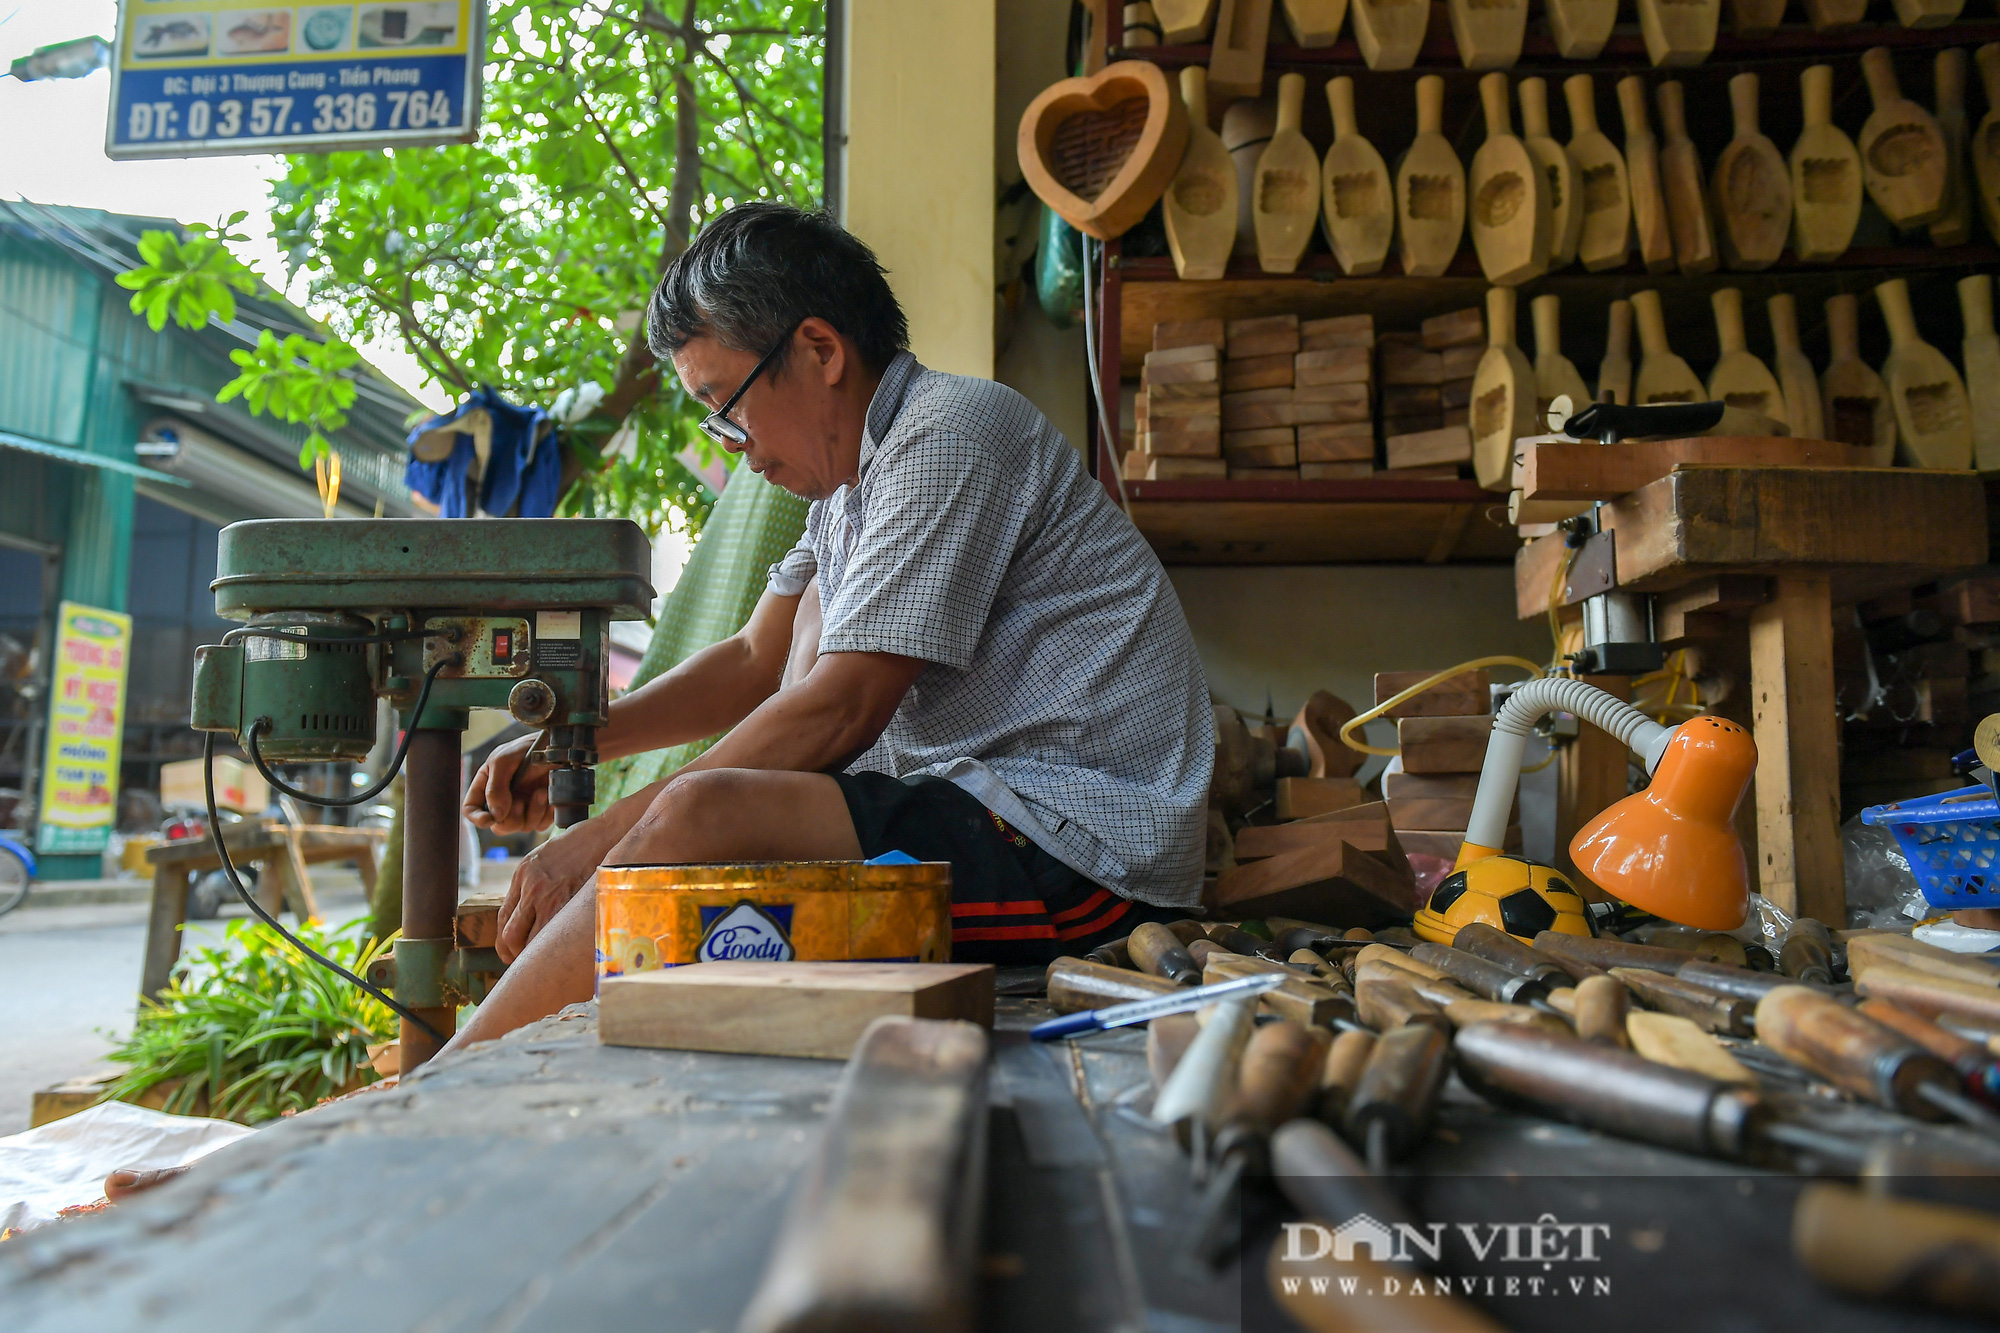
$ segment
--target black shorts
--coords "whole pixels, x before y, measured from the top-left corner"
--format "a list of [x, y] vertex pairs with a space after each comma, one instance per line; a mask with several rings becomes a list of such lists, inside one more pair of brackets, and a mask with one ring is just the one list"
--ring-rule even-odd
[[841, 786], [864, 858], [900, 851], [924, 861], [948, 861], [952, 867], [953, 961], [1042, 965], [1060, 955], [1082, 955], [1103, 942], [1124, 936], [1142, 922], [1175, 920], [1187, 913], [1121, 897], [1048, 854], [956, 784], [927, 774], [900, 779], [876, 772], [831, 774]]

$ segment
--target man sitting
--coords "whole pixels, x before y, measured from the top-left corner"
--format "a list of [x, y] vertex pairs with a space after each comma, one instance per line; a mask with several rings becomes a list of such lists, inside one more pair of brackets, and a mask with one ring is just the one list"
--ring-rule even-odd
[[[867, 858], [893, 851], [952, 863], [954, 959], [1038, 963], [1175, 915], [1199, 901], [1213, 738], [1205, 684], [1184, 614], [1156, 557], [1053, 426], [1019, 394], [992, 382], [928, 371], [908, 353], [906, 320], [872, 252], [826, 217], [774, 204], [747, 204], [714, 221], [665, 274], [647, 310], [647, 340], [711, 414], [701, 428], [754, 472], [812, 502], [803, 539], [777, 566], [747, 626], [613, 704], [599, 751], [609, 759], [729, 733], [693, 763], [535, 849], [517, 869], [501, 915], [499, 953], [512, 964], [453, 1046], [493, 1037], [594, 994], [595, 872], [602, 865]], [[472, 780], [464, 805], [472, 820], [499, 833], [547, 826], [546, 769], [524, 762], [530, 739], [497, 749]]]

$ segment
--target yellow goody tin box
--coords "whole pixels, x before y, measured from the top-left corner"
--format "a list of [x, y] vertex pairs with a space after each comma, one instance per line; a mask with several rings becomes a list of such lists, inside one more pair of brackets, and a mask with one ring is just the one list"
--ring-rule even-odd
[[598, 979], [688, 963], [733, 960], [770, 961], [876, 961], [942, 963], [950, 960], [951, 878], [949, 863], [868, 864], [856, 861], [606, 867], [598, 871], [596, 965]]

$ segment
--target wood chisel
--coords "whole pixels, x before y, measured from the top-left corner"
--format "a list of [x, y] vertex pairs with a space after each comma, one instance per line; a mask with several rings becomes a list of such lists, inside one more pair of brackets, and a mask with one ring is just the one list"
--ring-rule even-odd
[[1130, 969], [1110, 967], [1062, 956], [1049, 964], [1045, 982], [1048, 1002], [1059, 1014], [1095, 1009], [1106, 1005], [1180, 993], [1184, 989], [1169, 981]]
[[1462, 952], [1498, 965], [1518, 975], [1542, 982], [1547, 988], [1565, 987], [1595, 971], [1573, 972], [1554, 959], [1535, 950], [1509, 934], [1483, 922], [1473, 922], [1460, 929], [1453, 940], [1452, 947]]
[[1384, 1033], [1376, 1041], [1348, 1103], [1343, 1122], [1347, 1139], [1361, 1145], [1370, 1168], [1377, 1175], [1385, 1174], [1389, 1160], [1407, 1157], [1423, 1141], [1450, 1068], [1451, 1040], [1440, 1027], [1415, 1021]]
[[1313, 1119], [1295, 1119], [1280, 1127], [1270, 1138], [1270, 1163], [1273, 1177], [1289, 1202], [1305, 1217], [1334, 1223], [1364, 1213], [1386, 1227], [1415, 1224], [1401, 1200], [1368, 1170], [1365, 1164], [1329, 1127]]
[[1236, 1090], [1213, 1144], [1210, 1180], [1191, 1220], [1191, 1252], [1209, 1267], [1219, 1267], [1234, 1250], [1237, 1238], [1231, 1226], [1237, 1210], [1233, 1206], [1244, 1174], [1268, 1165], [1268, 1138], [1277, 1127], [1299, 1116], [1314, 1092], [1332, 1034], [1282, 1020], [1259, 1027], [1248, 1040], [1239, 1065]]
[[1630, 993], [1622, 982], [1608, 974], [1583, 978], [1575, 987], [1573, 1021], [1577, 1035], [1585, 1040], [1622, 1048], [1630, 1047], [1627, 1025]]
[[1988, 1105], [2000, 1107], [2000, 1063], [1982, 1045], [1943, 1028], [1910, 1011], [1879, 998], [1862, 1000], [1856, 1007], [1858, 1012], [1892, 1029], [1952, 1066], [1959, 1074], [1963, 1090], [1971, 1097]]
[[1133, 965], [1140, 971], [1167, 979], [1179, 985], [1198, 985], [1203, 971], [1177, 937], [1164, 924], [1148, 922], [1136, 927], [1128, 939], [1127, 952]]
[[1919, 1304], [1995, 1319], [2000, 1317], [2000, 1218], [1965, 1209], [1871, 1195], [1843, 1186], [1816, 1181], [1802, 1191], [1794, 1210], [1793, 1249], [1802, 1264], [1821, 1282], [1854, 1295]]
[[1830, 985], [1833, 981], [1833, 955], [1831, 941], [1824, 924], [1812, 918], [1801, 917], [1795, 920], [1781, 942], [1778, 955], [1778, 969], [1784, 976], [1802, 982], [1816, 982]]
[[1192, 1120], [1213, 1132], [1234, 1086], [1236, 1063], [1252, 1031], [1255, 994], [1241, 994], [1222, 1000], [1178, 1062], [1155, 1099], [1152, 1117], [1156, 1123], [1173, 1126]]
[[1621, 967], [1610, 969], [1610, 975], [1626, 986], [1637, 998], [1652, 1008], [1688, 1018], [1709, 1031], [1748, 1037], [1755, 1031], [1752, 1020], [1754, 1008], [1749, 1001], [1720, 994], [1676, 977], [1646, 969]]
[[1437, 969], [1448, 978], [1484, 999], [1505, 1004], [1532, 1004], [1545, 1001], [1550, 988], [1547, 982], [1517, 973], [1501, 965], [1448, 946], [1426, 943], [1412, 950], [1411, 959]]
[[1313, 1113], [1330, 1126], [1341, 1123], [1347, 1104], [1377, 1040], [1375, 1033], [1357, 1029], [1339, 1032], [1329, 1048], [1321, 1071]]
[[1968, 1100], [1958, 1089], [1959, 1077], [1951, 1066], [1899, 1032], [1810, 988], [1795, 985], [1771, 992], [1756, 1007], [1758, 1041], [1840, 1089], [1875, 1104], [1922, 1119], [1954, 1117], [1989, 1130], [2000, 1124], [1992, 1112]]

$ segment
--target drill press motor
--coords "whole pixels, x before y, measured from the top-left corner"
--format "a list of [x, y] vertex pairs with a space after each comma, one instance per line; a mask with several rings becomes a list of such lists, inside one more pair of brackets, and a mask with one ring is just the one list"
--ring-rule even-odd
[[501, 966], [491, 950], [454, 949], [462, 738], [471, 708], [504, 709], [519, 723], [543, 729], [530, 759], [551, 765], [549, 800], [559, 828], [584, 820], [594, 799], [597, 728], [607, 722], [610, 622], [645, 617], [652, 601], [650, 545], [642, 529], [625, 519], [375, 520], [257, 520], [232, 524], [219, 534], [216, 613], [246, 624], [196, 651], [191, 723], [197, 730], [231, 735], [277, 791], [290, 791], [269, 769], [269, 764], [366, 759], [377, 742], [377, 698], [395, 706], [405, 737], [389, 770], [370, 791], [341, 798], [292, 793], [315, 804], [355, 805], [376, 797], [407, 758], [403, 936], [373, 978], [391, 982], [401, 1010], [414, 1010], [425, 1022], [403, 1021], [403, 1068], [426, 1060], [453, 1025], [457, 1004], [479, 999]]

